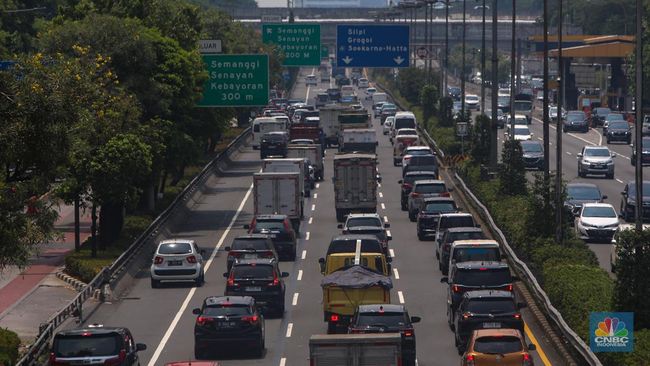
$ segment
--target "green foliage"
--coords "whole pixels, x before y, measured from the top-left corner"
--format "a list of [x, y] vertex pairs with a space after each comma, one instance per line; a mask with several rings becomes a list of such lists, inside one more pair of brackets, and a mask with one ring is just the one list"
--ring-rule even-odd
[[568, 264], [560, 264], [555, 266], [547, 266], [544, 270], [544, 288], [552, 303], [561, 313], [564, 319], [574, 331], [584, 339], [587, 339], [589, 326], [589, 313], [595, 311], [609, 311], [613, 310], [612, 299], [614, 285], [608, 274], [604, 270], [591, 266]]
[[597, 356], [602, 361], [604, 366], [642, 366], [647, 365], [648, 361], [650, 358], [650, 329], [642, 329], [634, 331], [634, 351], [630, 353], [598, 353]]
[[489, 164], [490, 148], [490, 142], [491, 122], [490, 118], [483, 114], [481, 114], [476, 117], [475, 122], [472, 127], [473, 129], [471, 136], [471, 153], [473, 160], [479, 164]]
[[426, 124], [432, 116], [433, 117], [436, 113], [436, 103], [439, 97], [439, 92], [437, 87], [430, 84], [426, 85], [420, 90], [419, 103], [422, 107], [424, 120]]
[[[580, 0], [575, 0], [566, 3], [563, 10], [569, 24], [574, 25], [583, 30], [583, 34], [603, 35], [622, 34], [633, 34], [635, 27], [635, 2], [632, 0], [602, 0], [598, 1]], [[551, 14], [551, 23], [553, 27], [557, 24], [558, 16], [557, 2], [549, 2], [549, 14]]]
[[426, 70], [413, 67], [400, 70], [397, 82], [397, 87], [401, 95], [405, 98], [407, 102], [413, 105], [420, 103], [420, 92], [425, 85], [427, 80], [426, 75]]
[[650, 283], [647, 278], [650, 278], [650, 248], [647, 243], [650, 243], [650, 228], [640, 232], [633, 230], [623, 230], [618, 235], [616, 251], [618, 255], [617, 268], [617, 275], [615, 293], [615, 298], [616, 308], [621, 311], [630, 311], [635, 313], [635, 328], [639, 329], [644, 328], [650, 328], [650, 308], [647, 303], [647, 296], [650, 292]]
[[[532, 237], [551, 238], [555, 238], [556, 232], [555, 216], [556, 210], [555, 197], [556, 191], [555, 178], [555, 174], [549, 174], [549, 182], [544, 182], [544, 175], [540, 173], [536, 173], [530, 189], [529, 201], [532, 211], [532, 222], [537, 223], [536, 225], [530, 225], [529, 235]], [[563, 217], [568, 219], [563, 221], [562, 225], [564, 226], [563, 232], [565, 235], [565, 239], [569, 239], [573, 232], [570, 227], [571, 218], [574, 216], [563, 206]], [[566, 185], [563, 183], [560, 201], [563, 202], [566, 200]], [[545, 196], [548, 192], [549, 196], [548, 205], [545, 204]]]
[[7, 329], [0, 328], [0, 365], [4, 364], [5, 361], [8, 366], [15, 364], [18, 358], [18, 349], [20, 345], [20, 340], [17, 334], [11, 330]]
[[530, 258], [532, 266], [536, 273], [542, 274], [547, 271], [552, 267], [558, 265], [573, 264], [596, 267], [598, 266], [598, 260], [593, 251], [581, 240], [574, 239], [565, 241], [563, 244], [557, 244], [554, 240], [539, 238], [530, 244]]
[[525, 194], [527, 190], [527, 182], [525, 174], [526, 170], [523, 160], [523, 153], [520, 141], [506, 140], [503, 147], [501, 163], [499, 171], [499, 176], [501, 184], [500, 189], [501, 193], [508, 195], [518, 195]]

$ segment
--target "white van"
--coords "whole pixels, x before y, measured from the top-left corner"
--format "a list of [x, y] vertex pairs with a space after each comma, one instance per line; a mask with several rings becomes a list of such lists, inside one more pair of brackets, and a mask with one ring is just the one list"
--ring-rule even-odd
[[449, 268], [452, 268], [453, 264], [462, 262], [475, 261], [500, 261], [502, 257], [498, 242], [491, 240], [459, 240], [453, 242], [450, 248], [449, 257]]
[[417, 123], [415, 115], [411, 112], [407, 111], [398, 111], [395, 115], [389, 136], [389, 140], [395, 138], [396, 131], [403, 128], [408, 128], [417, 129]]
[[255, 119], [254, 118], [252, 129], [252, 143], [253, 149], [259, 149], [261, 139], [264, 134], [268, 132], [283, 131], [287, 131], [287, 124], [284, 120], [279, 120], [273, 117], [260, 117]]

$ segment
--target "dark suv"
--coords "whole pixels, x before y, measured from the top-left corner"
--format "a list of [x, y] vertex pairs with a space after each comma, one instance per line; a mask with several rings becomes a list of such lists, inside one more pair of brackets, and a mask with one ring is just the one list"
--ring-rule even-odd
[[454, 200], [450, 197], [429, 197], [431, 198], [426, 198], [421, 202], [417, 218], [417, 235], [419, 240], [425, 240], [428, 235], [435, 235], [438, 220], [441, 214], [448, 213], [458, 212], [459, 210]]
[[265, 346], [265, 334], [264, 317], [258, 310], [254, 298], [249, 296], [209, 296], [203, 302], [201, 308], [193, 308], [193, 314], [197, 316], [194, 329], [195, 350], [195, 359], [205, 359], [209, 357], [210, 352], [225, 344], [227, 346], [237, 346], [245, 344], [247, 350], [252, 349], [255, 357], [262, 357]]
[[278, 260], [278, 256], [275, 250], [274, 245], [268, 234], [248, 234], [236, 237], [233, 241], [231, 245], [224, 248], [228, 252], [227, 261], [227, 268], [229, 271], [236, 259], [272, 258]]
[[614, 141], [622, 141], [629, 145], [632, 141], [632, 130], [629, 125], [627, 121], [613, 121], [609, 123], [606, 134], [606, 140], [608, 144]]
[[[637, 206], [636, 199], [636, 185], [634, 181], [631, 181], [626, 184], [624, 189], [621, 193], [622, 197], [620, 208], [620, 214], [627, 222], [635, 220], [635, 211]], [[644, 220], [650, 219], [650, 181], [644, 180], [643, 183], [642, 215]]]
[[482, 229], [475, 227], [455, 227], [446, 230], [437, 246], [438, 250], [435, 254], [439, 261], [439, 270], [445, 275], [447, 275], [449, 270], [449, 256], [451, 247], [454, 241], [461, 240], [476, 240], [487, 239]]
[[421, 321], [420, 317], [409, 315], [404, 305], [382, 304], [375, 304], [371, 305], [360, 305], [357, 309], [350, 323], [348, 333], [353, 334], [378, 333], [400, 333], [402, 337], [402, 357], [404, 365], [415, 365], [416, 353], [416, 339], [413, 324]]
[[408, 196], [411, 192], [413, 185], [416, 180], [434, 180], [438, 179], [437, 171], [409, 171], [404, 175], [403, 179], [398, 181], [401, 186], [401, 210], [406, 211], [408, 207]]
[[451, 329], [454, 329], [454, 316], [465, 292], [475, 290], [502, 290], [512, 292], [514, 279], [511, 275], [507, 262], [487, 261], [477, 262], [471, 261], [469, 262], [457, 262], [451, 267], [449, 277], [442, 277], [440, 281], [448, 284], [447, 305], [447, 313], [448, 323]]
[[432, 171], [438, 174], [439, 170], [435, 154], [434, 156], [432, 153], [431, 155], [417, 155], [413, 156], [409, 159], [407, 164], [402, 168], [402, 176], [404, 177], [407, 172], [414, 171]]
[[[640, 160], [642, 165], [645, 165], [650, 164], [650, 137], [645, 136], [643, 137], [642, 138], [642, 147], [641, 158]], [[637, 161], [636, 147], [632, 145], [632, 152], [631, 163], [634, 167], [636, 165]]]
[[455, 316], [454, 324], [455, 332], [455, 344], [460, 355], [464, 352], [469, 338], [474, 330], [479, 329], [497, 329], [504, 328], [519, 329], [524, 335], [524, 323], [521, 315], [519, 311], [521, 308], [526, 307], [526, 303], [517, 303], [514, 293], [509, 291], [489, 290], [479, 290], [464, 293]]
[[128, 328], [120, 327], [105, 327], [101, 325], [95, 324], [82, 328], [60, 331], [54, 337], [49, 358], [49, 365], [87, 365], [94, 364], [124, 366], [139, 365], [138, 351], [146, 350], [146, 345], [135, 342]]
[[283, 131], [276, 131], [265, 133], [262, 137], [260, 147], [260, 158], [263, 159], [267, 158], [269, 156], [280, 156], [286, 159], [287, 155], [287, 147], [289, 139], [288, 133]]
[[273, 309], [278, 316], [282, 317], [285, 309], [285, 285], [282, 278], [290, 276], [288, 272], [280, 272], [276, 259], [263, 259], [260, 258], [256, 259], [247, 259], [237, 260], [233, 265], [230, 271], [223, 274], [227, 281], [224, 296], [252, 296], [258, 305], [265, 311]]
[[268, 235], [271, 239], [280, 260], [285, 260], [294, 261], [296, 257], [296, 247], [297, 241], [295, 232], [287, 215], [257, 215], [250, 224], [243, 227], [248, 230], [249, 234], [255, 233]]

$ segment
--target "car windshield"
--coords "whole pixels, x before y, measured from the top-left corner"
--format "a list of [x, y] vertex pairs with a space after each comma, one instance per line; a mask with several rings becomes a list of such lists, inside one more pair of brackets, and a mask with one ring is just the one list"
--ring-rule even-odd
[[455, 248], [453, 258], [456, 262], [479, 261], [498, 261], [501, 259], [499, 249], [495, 247], [477, 247], [469, 247]]
[[475, 340], [474, 347], [475, 352], [486, 354], [507, 354], [522, 351], [522, 342], [518, 337], [510, 336], [484, 336]]
[[381, 227], [382, 225], [381, 219], [380, 219], [376, 217], [355, 217], [353, 218], [349, 218], [347, 221], [346, 225], [349, 229], [349, 227], [370, 226], [377, 227]]
[[628, 129], [629, 127], [629, 125], [624, 121], [616, 121], [614, 122], [610, 122], [608, 129]]
[[[650, 196], [650, 181], [644, 181], [643, 184], [643, 193], [644, 197], [646, 197]], [[628, 196], [633, 197], [636, 195], [636, 186], [635, 184], [631, 184], [630, 183], [629, 188]]]
[[383, 109], [381, 110], [392, 109], [396, 109], [396, 105], [389, 103], [383, 103], [381, 108]]
[[418, 132], [414, 129], [407, 128], [403, 128], [398, 130], [397, 135], [416, 135], [417, 133]]
[[428, 213], [439, 213], [453, 212], [457, 211], [455, 205], [451, 202], [437, 202], [435, 203], [428, 203], [425, 208], [424, 211]]
[[608, 218], [616, 218], [617, 214], [615, 210], [611, 207], [600, 206], [598, 207], [583, 207], [582, 217]]
[[601, 194], [598, 188], [594, 186], [567, 186], [567, 198], [570, 200], [593, 200], [600, 201], [601, 197]]
[[459, 240], [477, 240], [486, 239], [485, 234], [481, 231], [468, 231], [464, 232], [457, 232], [449, 233], [446, 242], [453, 242]]
[[[331, 242], [328, 248], [327, 254], [338, 253], [348, 253], [356, 251], [356, 239], [338, 239]], [[378, 240], [361, 239], [361, 252], [370, 253], [378, 253], [382, 251], [381, 245]]]
[[369, 312], [365, 313], [360, 313], [357, 321], [357, 325], [362, 326], [393, 327], [397, 327], [404, 326], [408, 323], [406, 318], [405, 313], [399, 312]]
[[255, 223], [255, 231], [261, 231], [265, 229], [268, 230], [279, 230], [284, 229], [284, 225], [283, 221], [279, 220], [257, 220]]
[[187, 243], [169, 243], [165, 244], [161, 244], [158, 250], [158, 254], [170, 254], [174, 255], [181, 254], [187, 254], [192, 252], [192, 248], [191, 244]]
[[502, 105], [506, 105], [509, 104], [510, 99], [511, 98], [502, 96], [497, 98], [498, 104]]
[[498, 286], [508, 284], [512, 282], [512, 279], [509, 270], [506, 268], [495, 269], [479, 268], [474, 269], [466, 269], [458, 270], [455, 274], [455, 276], [452, 283], [467, 286], [474, 286], [478, 287], [485, 286]]
[[395, 118], [395, 129], [401, 129], [406, 128], [415, 129], [415, 121], [411, 118]]
[[532, 102], [526, 101], [516, 101], [515, 100], [514, 105], [515, 110], [524, 111], [528, 110], [532, 108]]
[[610, 153], [609, 149], [605, 148], [594, 148], [590, 149], [585, 149], [585, 153], [584, 154], [585, 156], [602, 157], [609, 157]]
[[412, 185], [415, 181], [420, 180], [433, 179], [437, 179], [437, 177], [436, 177], [431, 174], [423, 174], [421, 175], [407, 175], [404, 179], [404, 183], [410, 184]]
[[268, 249], [266, 239], [235, 239], [231, 246], [231, 250], [264, 250]]
[[233, 268], [233, 275], [235, 279], [246, 279], [250, 278], [269, 279], [273, 279], [273, 270], [272, 266], [268, 265], [238, 265]]
[[466, 96], [466, 101], [475, 102], [479, 100], [480, 99], [476, 96]]
[[615, 113], [611, 113], [607, 115], [606, 119], [611, 122], [611, 121], [615, 121], [619, 120], [623, 121], [624, 119], [622, 114]]
[[414, 192], [427, 194], [428, 193], [442, 193], [447, 192], [447, 189], [444, 183], [435, 183], [429, 184], [416, 184], [414, 188]]
[[80, 335], [56, 337], [54, 343], [53, 350], [56, 356], [64, 358], [69, 357], [88, 357], [93, 356], [97, 357], [118, 355], [121, 347], [120, 342], [121, 337], [117, 334], [112, 334], [92, 334], [89, 336]]
[[495, 314], [512, 313], [516, 312], [515, 302], [511, 299], [499, 298], [481, 298], [479, 299], [471, 300], [467, 305], [466, 310], [472, 313], [479, 314]]
[[417, 156], [424, 155], [430, 155], [431, 153], [431, 151], [430, 150], [420, 149], [414, 149], [410, 150], [407, 148], [406, 152], [405, 150], [405, 155], [409, 155], [414, 156], [419, 155]]
[[522, 149], [524, 153], [543, 152], [543, 149], [541, 144], [535, 143], [525, 143], [527, 144], [522, 144]]
[[249, 305], [243, 304], [222, 304], [218, 305], [213, 305], [205, 307], [202, 312], [202, 315], [217, 317], [222, 316], [251, 315], [251, 310]]
[[435, 165], [437, 164], [436, 159], [435, 157], [429, 154], [422, 154], [421, 156], [413, 157], [411, 159], [409, 163], [409, 165], [414, 166], [428, 166]]
[[386, 240], [387, 236], [383, 228], [358, 227], [351, 227], [353, 228], [348, 228], [348, 233], [351, 234], [367, 234], [376, 236], [379, 240]]
[[471, 227], [475, 225], [473, 218], [470, 216], [448, 216], [441, 220], [440, 224], [440, 228], [442, 229], [454, 227]]
[[646, 138], [642, 139], [642, 147], [645, 148], [646, 148], [650, 147], [650, 139]]
[[529, 129], [527, 128], [522, 128], [516, 127], [514, 131], [515, 131], [515, 135], [529, 135], [530, 133]]
[[567, 121], [571, 122], [574, 121], [584, 121], [585, 118], [584, 113], [580, 112], [581, 113], [569, 113], [566, 117]]
[[600, 116], [607, 116], [612, 111], [608, 108], [597, 108], [593, 111]]

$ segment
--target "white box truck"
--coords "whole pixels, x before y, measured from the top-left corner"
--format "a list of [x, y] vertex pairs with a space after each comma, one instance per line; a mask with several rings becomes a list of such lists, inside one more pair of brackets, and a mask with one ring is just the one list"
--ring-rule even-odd
[[363, 128], [361, 129], [346, 129], [342, 131], [340, 139], [339, 148], [339, 152], [365, 152], [375, 154], [378, 143], [375, 129]]
[[305, 197], [309, 197], [311, 192], [311, 184], [309, 174], [309, 170], [304, 158], [272, 158], [263, 160], [263, 172], [294, 172], [300, 174], [300, 191]]
[[400, 333], [378, 333], [374, 334], [343, 334], [311, 335], [309, 342], [309, 362], [310, 366], [354, 366], [367, 365], [398, 366], [402, 366], [402, 341]]
[[254, 215], [275, 214], [284, 214], [290, 219], [295, 229], [298, 233], [300, 222], [303, 216], [303, 200], [300, 189], [300, 183], [301, 178], [299, 174], [294, 172], [278, 173], [263, 172], [253, 174]]
[[338, 222], [342, 222], [349, 213], [372, 213], [376, 212], [377, 199], [377, 159], [375, 154], [348, 153], [334, 155], [334, 160], [333, 179], [335, 194], [335, 203], [336, 217]]
[[325, 137], [325, 143], [327, 147], [338, 144], [338, 140], [339, 124], [338, 117], [342, 112], [351, 110], [350, 108], [335, 104], [334, 104], [324, 106], [319, 109], [319, 126], [322, 130]]
[[324, 176], [324, 162], [322, 152], [322, 146], [319, 144], [289, 144], [287, 150], [287, 158], [307, 158], [312, 165], [314, 169], [314, 174], [317, 181], [322, 181]]
[[252, 143], [253, 149], [259, 149], [261, 141], [262, 136], [268, 132], [281, 131], [287, 131], [287, 121], [279, 120], [273, 117], [258, 117], [253, 120], [252, 127]]

